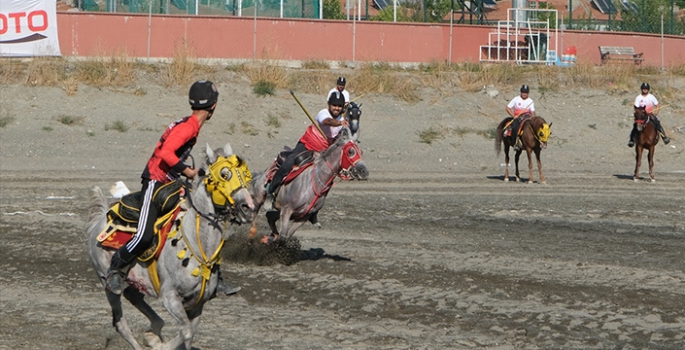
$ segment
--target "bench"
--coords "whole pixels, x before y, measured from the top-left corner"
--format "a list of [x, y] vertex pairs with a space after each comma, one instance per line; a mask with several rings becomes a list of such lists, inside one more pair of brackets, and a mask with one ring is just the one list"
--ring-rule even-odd
[[605, 64], [611, 61], [621, 62], [632, 61], [636, 65], [640, 65], [644, 59], [642, 57], [643, 53], [636, 53], [633, 47], [602, 46], [599, 46], [602, 64]]

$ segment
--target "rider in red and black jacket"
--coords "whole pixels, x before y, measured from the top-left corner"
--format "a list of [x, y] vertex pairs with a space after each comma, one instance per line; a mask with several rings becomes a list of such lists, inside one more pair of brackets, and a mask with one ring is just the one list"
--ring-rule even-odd
[[200, 129], [212, 116], [218, 100], [218, 92], [215, 84], [209, 81], [197, 81], [191, 87], [189, 93], [189, 102], [193, 111], [191, 115], [173, 123], [168, 127], [158, 142], [141, 176], [143, 198], [136, 235], [127, 244], [123, 246], [112, 256], [111, 263], [106, 282], [108, 291], [120, 295], [124, 287], [124, 282], [131, 264], [151, 244], [154, 234], [154, 223], [158, 216], [159, 208], [152, 201], [153, 195], [160, 186], [179, 179], [182, 174], [191, 179], [198, 175], [198, 169], [187, 166], [184, 162], [189, 155], [196, 142]]

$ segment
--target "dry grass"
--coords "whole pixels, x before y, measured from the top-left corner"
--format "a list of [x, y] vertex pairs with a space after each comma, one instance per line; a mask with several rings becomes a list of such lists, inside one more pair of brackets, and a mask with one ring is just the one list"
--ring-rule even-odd
[[26, 69], [25, 80], [24, 79], [25, 84], [32, 86], [59, 86], [68, 77], [68, 73], [73, 69], [69, 65], [68, 61], [63, 58], [55, 57], [37, 57], [30, 61]]
[[304, 69], [325, 70], [330, 69], [330, 65], [325, 61], [321, 60], [307, 60], [303, 62], [302, 63], [302, 68]]
[[181, 45], [178, 45], [174, 51], [174, 56], [171, 62], [162, 66], [159, 72], [159, 77], [163, 86], [168, 87], [186, 87], [193, 83], [194, 81], [204, 79], [216, 80], [214, 77], [220, 69], [217, 67], [199, 63], [190, 45], [184, 41]]
[[0, 58], [0, 84], [9, 84], [21, 82], [27, 65], [20, 61], [15, 59], [5, 58]]
[[[306, 93], [319, 94], [326, 94], [329, 90], [335, 86], [337, 75], [329, 70], [325, 70], [323, 71], [295, 71], [291, 72], [289, 78], [291, 86], [296, 90]], [[350, 82], [349, 86], [345, 87], [349, 90], [354, 88], [354, 82]]]
[[268, 60], [260, 63], [254, 63], [250, 65], [245, 65], [244, 73], [252, 83], [254, 85], [261, 81], [271, 83], [277, 88], [287, 88], [289, 85], [288, 73], [286, 68], [277, 64], [273, 61]]
[[77, 78], [79, 81], [92, 86], [101, 87], [121, 87], [130, 85], [136, 82], [136, 71], [134, 61], [128, 58], [125, 53], [108, 57], [93, 57], [81, 62], [77, 66]]
[[51, 57], [41, 57], [28, 60], [0, 59], [0, 83], [9, 84], [21, 82], [31, 86], [54, 86], [62, 88], [68, 96], [78, 93], [79, 83], [102, 87], [139, 96], [146, 95], [145, 86], [141, 87], [143, 76], [146, 82], [156, 82], [165, 87], [179, 87], [185, 90], [194, 80], [207, 79], [222, 81], [248, 78], [254, 87], [259, 82], [275, 88], [294, 89], [305, 93], [324, 94], [335, 85], [335, 80], [340, 74], [349, 77], [347, 89], [355, 95], [372, 94], [386, 94], [411, 103], [421, 101], [423, 89], [437, 102], [441, 98], [463, 91], [470, 92], [481, 91], [484, 86], [493, 86], [500, 90], [517, 89], [522, 84], [530, 84], [541, 97], [546, 93], [559, 93], [567, 90], [596, 89], [616, 95], [635, 91], [640, 82], [648, 80], [654, 87], [654, 93], [666, 103], [679, 100], [683, 89], [671, 81], [672, 76], [685, 76], [685, 65], [677, 65], [669, 68], [665, 74], [655, 67], [627, 65], [600, 66], [583, 64], [567, 67], [529, 65], [464, 63], [454, 64], [438, 61], [420, 65], [414, 69], [407, 69], [384, 62], [366, 63], [353, 70], [348, 69], [332, 70], [327, 62], [311, 60], [302, 63], [303, 69], [290, 70], [279, 64], [277, 60], [267, 60], [242, 63], [221, 67], [203, 64], [196, 59], [189, 44], [184, 43], [178, 46], [170, 63], [142, 64], [121, 53], [107, 57], [101, 56], [82, 61]]

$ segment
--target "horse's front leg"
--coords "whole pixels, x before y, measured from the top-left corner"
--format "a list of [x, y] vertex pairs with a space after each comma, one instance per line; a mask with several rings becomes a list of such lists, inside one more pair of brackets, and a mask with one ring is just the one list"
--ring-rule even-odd
[[504, 181], [507, 182], [509, 181], [509, 164], [510, 160], [509, 151], [509, 146], [505, 143], [504, 149], [505, 155], [505, 168]]
[[303, 225], [307, 220], [304, 220], [297, 222], [292, 221], [291, 218], [293, 214], [293, 210], [290, 208], [285, 208], [281, 213], [280, 225], [279, 233], [281, 237], [287, 239], [291, 237], [297, 229]]
[[634, 181], [638, 182], [639, 178], [639, 171], [641, 163], [641, 159], [643, 150], [642, 146], [636, 145], [635, 144], [636, 150], [636, 163], [634, 175]]
[[[545, 184], [546, 184], [546, 181], [544, 176], [542, 172], [541, 157], [541, 151], [539, 148], [534, 150], [537, 162], [537, 166], [539, 171], [539, 175], [540, 183]], [[532, 179], [532, 174], [531, 176], [531, 181]]]
[[150, 323], [150, 329], [146, 331], [145, 338], [148, 345], [153, 346], [162, 342], [161, 330], [165, 324], [163, 320], [144, 300], [144, 295], [134, 288], [128, 286], [123, 292], [123, 294], [128, 301], [137, 309], [146, 316]]
[[281, 213], [278, 211], [270, 211], [266, 213], [266, 215], [267, 221], [271, 230], [271, 234], [272, 235], [263, 237], [262, 242], [263, 243], [268, 243], [270, 239], [277, 239], [279, 236], [279, 231], [276, 226], [276, 221], [278, 221], [281, 217]]
[[[185, 345], [185, 349], [192, 349], [191, 345], [194, 334], [193, 326], [187, 312], [179, 295], [172, 291], [171, 286], [162, 285], [163, 290], [168, 290], [168, 293], [164, 293], [161, 300], [162, 304], [176, 321], [178, 322], [180, 327], [178, 335], [166, 343], [163, 343], [160, 349], [167, 350], [177, 350], [181, 345]], [[199, 319], [199, 313], [197, 316], [192, 318], [194, 323], [196, 318]]]
[[528, 183], [531, 184], [533, 183], [533, 171], [532, 173], [533, 168], [532, 149], [526, 148], [526, 151], [528, 162], [529, 176]]
[[649, 148], [648, 152], [649, 172], [650, 178], [652, 182], [655, 182], [655, 178], [653, 169], [654, 165], [654, 156], [655, 146], [653, 145]]
[[520, 182], [519, 162], [521, 152], [522, 151], [516, 151], [515, 156], [515, 171], [516, 181], [519, 182]]
[[[136, 350], [143, 350], [144, 348], [137, 341], [133, 335], [131, 330], [126, 320], [123, 316], [123, 311], [121, 303], [121, 295], [115, 294], [110, 292], [106, 290], [106, 295], [109, 303], [112, 309], [113, 319], [113, 325], [121, 336]], [[132, 287], [127, 287], [128, 289]]]

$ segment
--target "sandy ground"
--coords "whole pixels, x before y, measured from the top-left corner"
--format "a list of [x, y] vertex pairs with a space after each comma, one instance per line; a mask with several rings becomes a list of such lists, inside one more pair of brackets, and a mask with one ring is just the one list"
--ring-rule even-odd
[[[595, 89], [541, 94], [531, 85], [538, 113], [553, 123], [549, 148], [541, 155], [548, 185], [502, 182], [504, 155], [496, 156], [488, 134], [505, 115], [503, 106], [517, 93], [513, 87], [500, 87], [498, 96], [458, 92], [437, 98], [424, 91], [424, 100], [412, 105], [385, 95], [363, 95], [361, 145], [371, 175], [369, 181], [340, 183], [332, 190], [320, 217], [323, 228], [306, 225], [296, 233], [303, 259], [291, 265], [235, 260], [237, 243], [248, 227], [233, 227], [222, 268], [227, 279], [243, 288], [236, 296], [216, 298], [207, 304], [194, 346], [199, 349], [677, 349], [685, 348], [684, 234], [685, 138], [681, 133], [685, 100], [673, 98], [660, 116], [673, 142], [669, 145], [658, 144], [656, 155], [656, 183], [633, 181], [634, 151], [625, 146], [631, 123], [630, 103], [638, 92], [613, 95]], [[0, 112], [15, 117], [0, 133], [0, 349], [127, 349], [111, 325], [110, 309], [85, 253], [84, 223], [90, 188], [122, 180], [136, 190], [141, 170], [164, 126], [188, 113], [184, 91], [168, 91], [156, 85], [145, 86], [145, 96], [83, 86], [70, 98], [61, 89], [0, 85]], [[213, 119], [203, 128], [198, 144], [216, 147], [230, 141], [235, 151], [248, 159], [252, 171], [264, 170], [282, 145], [293, 146], [309, 122], [286, 90], [266, 98], [254, 97], [247, 83], [235, 77], [220, 82], [221, 102]], [[444, 138], [430, 144], [420, 143], [418, 132], [431, 128], [448, 130]], [[142, 316], [127, 304], [125, 310], [135, 332], [141, 333], [148, 327]], [[312, 114], [324, 107], [324, 97], [304, 94], [299, 96]], [[167, 321], [166, 337], [174, 336], [177, 329], [157, 300], [152, 304]], [[104, 130], [118, 121], [129, 127], [128, 131]], [[72, 125], [60, 123], [64, 116], [84, 119]], [[279, 119], [281, 126], [269, 125], [270, 116]], [[259, 217], [260, 230], [266, 230], [265, 218]], [[669, 84], [685, 84], [670, 77]], [[192, 153], [199, 158], [202, 146]]]

